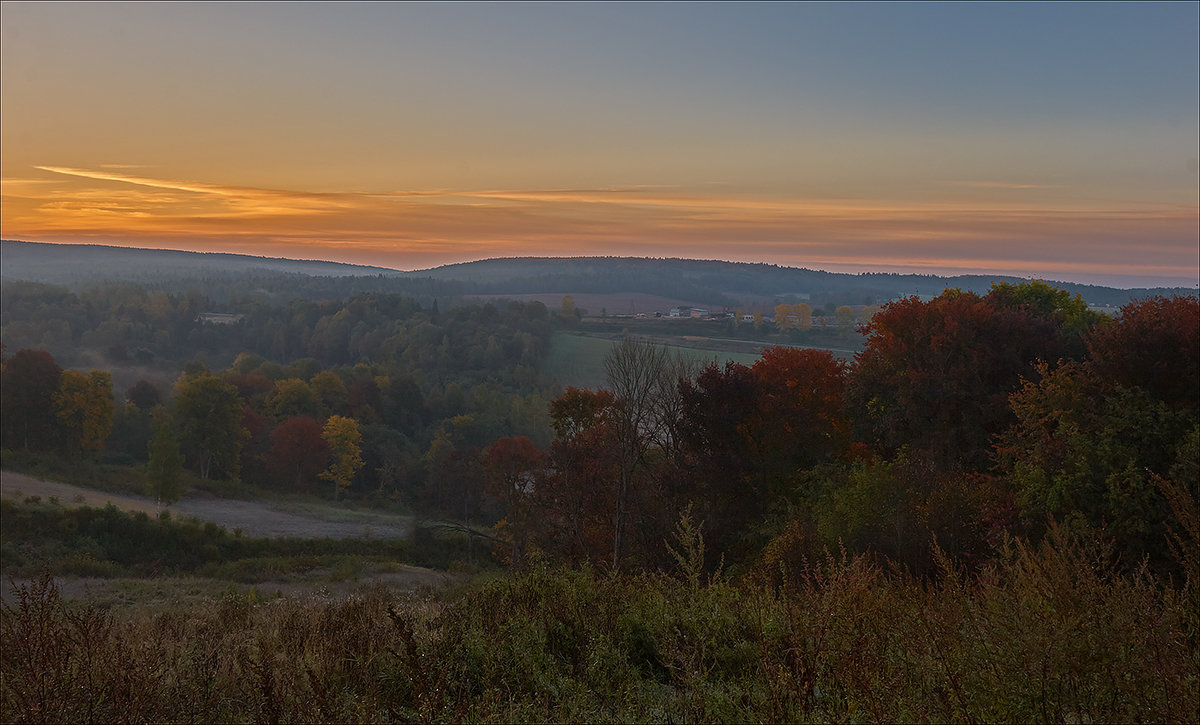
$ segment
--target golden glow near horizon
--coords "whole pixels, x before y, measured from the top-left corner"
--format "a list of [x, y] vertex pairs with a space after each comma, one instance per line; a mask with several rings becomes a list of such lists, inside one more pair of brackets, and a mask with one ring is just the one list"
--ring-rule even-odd
[[[188, 180], [168, 180], [120, 170], [38, 167], [59, 179], [3, 179], [5, 237], [42, 241], [71, 241], [236, 252], [311, 258], [327, 250], [332, 258], [410, 269], [483, 257], [596, 253], [714, 258], [812, 266], [948, 272], [1031, 270], [1046, 275], [1068, 272], [1186, 277], [1191, 262], [1184, 253], [1175, 262], [1129, 263], [1122, 241], [1122, 229], [1154, 230], [1155, 236], [1184, 238], [1194, 230], [1197, 207], [1184, 205], [1109, 205], [1043, 206], [1010, 202], [883, 203], [878, 201], [732, 197], [676, 192], [663, 188], [451, 191], [438, 190], [379, 193], [320, 193], [228, 186]], [[1045, 254], [1044, 243], [1083, 235], [1091, 239], [1091, 259], [1062, 261]], [[966, 258], [945, 254], [962, 238], [990, 243], [993, 255]]]
[[[1185, 5], [1003, 7], [956, 5], [569, 5], [247, 4], [6, 4], [3, 11], [0, 231], [5, 239], [112, 244], [346, 261], [407, 269], [498, 256], [632, 255], [753, 261], [844, 271], [980, 272], [1104, 282], [1196, 284], [1200, 245], [1197, 171], [1196, 8]], [[1048, 12], [1078, 31], [1045, 34], [1037, 29]]]

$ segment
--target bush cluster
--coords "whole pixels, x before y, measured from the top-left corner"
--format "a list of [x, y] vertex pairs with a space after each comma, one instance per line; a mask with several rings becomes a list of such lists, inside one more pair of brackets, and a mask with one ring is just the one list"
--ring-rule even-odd
[[318, 568], [344, 557], [365, 557], [386, 562], [404, 562], [445, 567], [460, 554], [454, 544], [423, 535], [411, 541], [392, 539], [347, 539], [249, 538], [212, 523], [189, 518], [175, 518], [165, 512], [155, 519], [144, 513], [127, 513], [110, 504], [103, 508], [81, 507], [66, 508], [56, 503], [0, 501], [0, 520], [3, 524], [0, 542], [0, 564], [8, 575], [30, 576], [46, 570], [62, 575], [93, 576], [196, 574], [246, 581], [263, 581], [272, 573]]
[[797, 722], [831, 721], [1192, 722], [1200, 705], [1199, 606], [1195, 585], [1166, 586], [1146, 572], [1115, 569], [1109, 546], [1055, 532], [1039, 547], [1014, 542], [1004, 561], [975, 577], [963, 577], [945, 557], [937, 583], [889, 574], [864, 557], [831, 556], [787, 574], [779, 587], [690, 575], [686, 549], [681, 576], [648, 573], [619, 575], [554, 568], [538, 561], [522, 573], [481, 583], [456, 596], [395, 595], [377, 586], [342, 601], [228, 595], [216, 605], [113, 613], [62, 601], [49, 577], [15, 587], [15, 606], [4, 606], [1, 702], [4, 720], [18, 722], [190, 721], [343, 722], [445, 721], [500, 722], [594, 721]]

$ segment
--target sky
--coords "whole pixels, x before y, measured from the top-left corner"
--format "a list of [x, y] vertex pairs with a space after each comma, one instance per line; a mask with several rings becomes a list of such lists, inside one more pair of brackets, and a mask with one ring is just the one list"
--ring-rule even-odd
[[1002, 274], [1123, 286], [1200, 285], [1200, 3], [529, 3], [3, 3], [0, 11], [0, 232], [2, 238], [239, 253], [371, 264], [407, 270], [490, 257], [606, 255], [724, 259], [831, 270]]

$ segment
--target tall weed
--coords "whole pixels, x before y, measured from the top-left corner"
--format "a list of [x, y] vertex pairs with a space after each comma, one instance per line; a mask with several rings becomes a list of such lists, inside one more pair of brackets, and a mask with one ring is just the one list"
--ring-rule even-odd
[[790, 572], [785, 586], [698, 577], [681, 564], [681, 577], [658, 574], [625, 575], [555, 568], [535, 559], [524, 572], [490, 576], [459, 592], [400, 595], [379, 587], [364, 587], [348, 599], [262, 597], [231, 593], [207, 606], [113, 612], [62, 600], [48, 576], [14, 588], [14, 605], [3, 608], [0, 699], [4, 721], [531, 722], [563, 721], [978, 722], [1194, 722], [1200, 702], [1194, 584], [1164, 582], [1147, 571], [1116, 567], [1108, 544], [1054, 532], [1038, 547], [1010, 541], [1004, 558], [990, 569], [967, 575], [935, 550], [938, 577], [922, 580], [887, 571], [869, 558], [832, 554]]

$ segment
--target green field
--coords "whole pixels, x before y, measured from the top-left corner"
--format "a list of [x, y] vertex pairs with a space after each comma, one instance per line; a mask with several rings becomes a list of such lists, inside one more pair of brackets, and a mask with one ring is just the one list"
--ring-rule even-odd
[[[603, 361], [616, 340], [565, 333], [554, 335], [547, 361], [547, 370], [564, 386], [595, 388], [603, 386], [605, 382]], [[700, 363], [733, 361], [751, 366], [759, 357], [753, 354], [667, 345], [672, 350]]]

